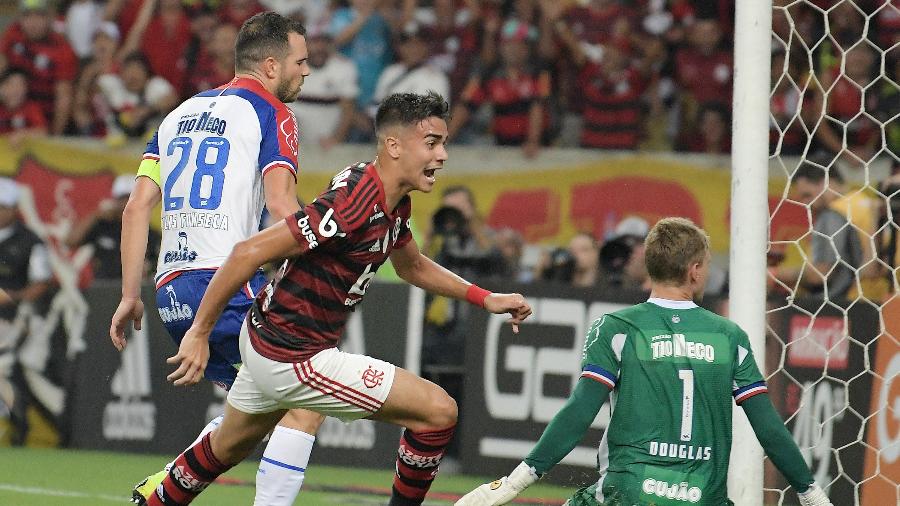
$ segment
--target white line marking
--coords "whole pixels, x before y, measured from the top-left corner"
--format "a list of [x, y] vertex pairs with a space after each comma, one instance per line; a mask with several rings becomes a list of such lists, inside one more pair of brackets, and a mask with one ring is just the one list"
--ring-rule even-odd
[[31, 487], [5, 483], [0, 483], [0, 491], [8, 491], [26, 494], [61, 497], [99, 499], [112, 502], [124, 503], [131, 499], [123, 496], [118, 496], [103, 494], [94, 494], [62, 490], [58, 490], [36, 487]]

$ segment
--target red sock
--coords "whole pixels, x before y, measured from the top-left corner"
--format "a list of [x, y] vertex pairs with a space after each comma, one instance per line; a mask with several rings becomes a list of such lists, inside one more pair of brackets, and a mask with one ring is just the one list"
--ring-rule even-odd
[[180, 455], [175, 461], [170, 471], [156, 491], [147, 498], [147, 506], [178, 506], [187, 505], [221, 474], [234, 466], [221, 464], [212, 453], [210, 441], [210, 434], [206, 434], [200, 441]]
[[395, 475], [390, 506], [421, 505], [437, 473], [440, 462], [455, 430], [455, 426], [432, 432], [421, 432], [415, 433], [407, 429], [401, 436]]

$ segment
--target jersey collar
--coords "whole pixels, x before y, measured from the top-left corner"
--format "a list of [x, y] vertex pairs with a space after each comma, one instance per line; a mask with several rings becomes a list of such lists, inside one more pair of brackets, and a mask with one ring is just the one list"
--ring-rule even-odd
[[230, 88], [237, 88], [249, 90], [259, 95], [266, 96], [273, 96], [269, 91], [265, 89], [261, 83], [255, 79], [243, 77], [235, 77], [229, 82], [219, 88], [223, 90]]
[[388, 209], [386, 205], [386, 195], [384, 190], [383, 183], [376, 169], [374, 162], [369, 162], [366, 167], [366, 171], [374, 181], [377, 187], [379, 193], [377, 202], [382, 208], [386, 214], [393, 216], [395, 209]]
[[700, 307], [692, 301], [678, 300], [672, 300], [655, 297], [650, 297], [647, 302], [657, 305], [664, 308], [673, 309], [690, 309]]

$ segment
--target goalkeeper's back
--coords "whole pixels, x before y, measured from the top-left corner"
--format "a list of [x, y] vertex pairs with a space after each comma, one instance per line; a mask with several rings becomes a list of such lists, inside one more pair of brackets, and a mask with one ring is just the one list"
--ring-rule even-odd
[[766, 454], [797, 492], [802, 506], [833, 506], [824, 491], [816, 484], [802, 454], [766, 394], [767, 389], [755, 361], [746, 335], [737, 325], [698, 306], [709, 274], [709, 239], [704, 231], [685, 218], [664, 218], [651, 229], [645, 241], [645, 264], [651, 280], [651, 298], [645, 303], [606, 315], [594, 322], [585, 341], [581, 376], [567, 402], [550, 422], [535, 447], [509, 475], [479, 487], [460, 499], [455, 506], [491, 506], [505, 504], [555, 466], [578, 444], [608, 398], [612, 405], [612, 418], [600, 444], [598, 456], [599, 482], [578, 490], [566, 504], [570, 506], [727, 506], [733, 506], [726, 489], [731, 443], [732, 398], [741, 406]]
[[648, 302], [605, 316], [594, 323], [585, 345], [582, 374], [616, 387], [610, 426], [601, 443], [601, 456], [608, 455], [608, 460], [600, 463], [604, 490], [614, 490], [628, 500], [659, 504], [727, 504], [726, 483], [731, 441], [731, 398], [739, 403], [756, 394], [765, 392], [766, 388], [752, 355], [746, 334], [735, 324], [688, 301], [676, 301], [651, 298]]

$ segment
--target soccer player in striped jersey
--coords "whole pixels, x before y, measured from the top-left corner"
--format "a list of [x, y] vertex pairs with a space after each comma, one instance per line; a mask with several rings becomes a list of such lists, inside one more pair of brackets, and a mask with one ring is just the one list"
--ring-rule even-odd
[[[236, 77], [229, 83], [186, 100], [166, 117], [147, 147], [134, 190], [123, 214], [122, 248], [123, 282], [122, 300], [111, 322], [110, 335], [118, 350], [125, 347], [124, 329], [131, 321], [138, 328], [144, 311], [140, 296], [141, 270], [152, 209], [162, 203], [162, 243], [156, 273], [157, 305], [161, 319], [177, 345], [190, 326], [206, 287], [235, 244], [258, 231], [264, 203], [272, 215], [281, 218], [293, 215], [300, 207], [296, 197], [298, 142], [295, 118], [285, 104], [295, 100], [309, 71], [303, 25], [271, 12], [253, 16], [241, 27], [236, 44]], [[299, 410], [290, 412], [274, 431], [265, 450], [256, 479], [256, 504], [268, 506], [292, 505], [301, 487], [316, 432], [324, 417], [316, 413]], [[204, 377], [230, 390], [241, 362], [238, 341], [241, 325], [254, 298], [267, 281], [259, 270], [240, 287], [232, 291], [228, 306], [217, 322], [208, 345], [211, 358]], [[162, 470], [135, 486], [132, 499], [141, 505], [167, 474]], [[198, 440], [222, 421], [218, 416], [205, 427]]]
[[448, 104], [434, 92], [425, 95], [393, 94], [383, 101], [376, 115], [377, 156], [374, 161], [350, 166], [336, 175], [325, 192], [295, 215], [238, 244], [212, 280], [191, 327], [183, 339], [178, 353], [169, 360], [178, 367], [168, 378], [178, 386], [199, 382], [207, 363], [210, 331], [231, 294], [247, 281], [261, 264], [277, 259], [288, 258], [274, 279], [257, 298], [241, 334], [242, 367], [228, 397], [224, 420], [218, 428], [176, 459], [176, 463], [149, 505], [187, 505], [219, 475], [243, 459], [282, 416], [286, 408], [300, 407], [348, 421], [366, 417], [403, 426], [390, 505], [421, 505], [434, 478], [457, 421], [457, 404], [441, 387], [380, 359], [340, 351], [337, 346], [352, 309], [361, 302], [377, 269], [389, 258], [401, 278], [430, 292], [471, 302], [497, 314], [509, 313], [514, 332], [532, 310], [521, 294], [490, 293], [446, 270], [421, 253], [409, 230], [410, 191], [430, 192], [446, 159]]
[[727, 498], [726, 483], [732, 439], [732, 400], [743, 408], [764, 450], [797, 492], [802, 506], [832, 506], [822, 489], [814, 483], [810, 470], [774, 408], [750, 348], [748, 337], [736, 324], [696, 305], [702, 298], [710, 260], [708, 235], [687, 219], [667, 217], [656, 224], [645, 240], [645, 261], [652, 285], [649, 301], [602, 317], [593, 323], [584, 346], [581, 377], [566, 405], [552, 420], [533, 449], [510, 475], [480, 486], [457, 502], [456, 506], [483, 506], [505, 504], [563, 459], [582, 438], [607, 398], [611, 398], [612, 418], [600, 444], [598, 459], [599, 482], [578, 491], [566, 504], [570, 506], [694, 505], [723, 506], [734, 504]]

